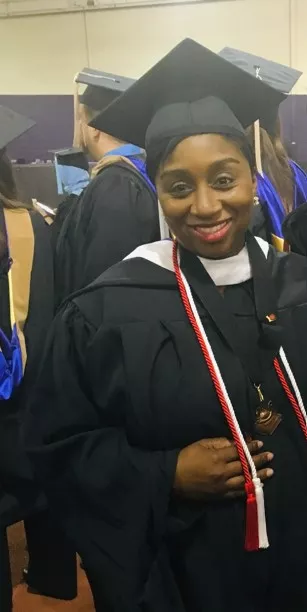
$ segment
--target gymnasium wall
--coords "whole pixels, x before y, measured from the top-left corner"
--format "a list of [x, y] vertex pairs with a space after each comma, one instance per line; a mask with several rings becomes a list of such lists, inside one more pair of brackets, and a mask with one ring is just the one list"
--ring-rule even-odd
[[217, 52], [226, 45], [239, 48], [304, 70], [306, 75], [299, 83], [296, 93], [307, 94], [307, 47], [306, 42], [307, 20], [307, 0], [226, 0], [221, 2], [201, 2], [197, 4], [183, 4], [95, 11], [91, 12], [0, 19], [0, 35], [1, 71], [0, 94], [71, 94], [73, 77], [84, 65], [137, 78], [179, 41], [188, 35]]
[[10, 150], [13, 159], [22, 158], [32, 161], [38, 158], [45, 160], [50, 158], [49, 150], [71, 145], [72, 137], [72, 105], [73, 77], [84, 65], [132, 77], [138, 77], [178, 42], [188, 35], [217, 52], [226, 45], [249, 51], [305, 71], [294, 91], [299, 96], [284, 103], [281, 112], [286, 140], [298, 160], [305, 163], [307, 159], [307, 68], [307, 0], [226, 0], [221, 2], [201, 2], [197, 4], [184, 4], [95, 11], [89, 12], [0, 19], [0, 48], [1, 58], [0, 102], [28, 115], [37, 122], [37, 127], [14, 143]]

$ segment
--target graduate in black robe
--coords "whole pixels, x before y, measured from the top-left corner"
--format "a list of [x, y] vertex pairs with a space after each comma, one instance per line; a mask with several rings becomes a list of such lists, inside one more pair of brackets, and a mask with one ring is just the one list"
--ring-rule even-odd
[[[27, 363], [24, 378], [18, 387], [13, 390], [11, 397], [1, 402], [0, 431], [0, 479], [1, 483], [0, 500], [0, 602], [1, 612], [8, 612], [11, 608], [11, 578], [6, 531], [7, 527], [23, 520], [25, 529], [29, 559], [28, 569], [24, 571], [24, 578], [32, 592], [60, 599], [74, 599], [77, 595], [76, 559], [74, 547], [66, 541], [65, 535], [50, 515], [45, 497], [35, 479], [24, 449], [21, 430], [27, 398], [34, 386], [42, 354], [45, 339], [53, 318], [53, 267], [50, 230], [41, 215], [33, 211], [30, 214], [34, 237], [35, 247], [31, 279], [31, 293], [28, 316], [24, 329], [27, 352]], [[0, 310], [1, 330], [10, 336], [10, 313], [8, 289], [7, 258], [4, 252], [1, 257], [1, 268], [0, 285], [1, 289]], [[0, 195], [0, 234], [2, 238], [5, 234], [4, 206]]]
[[6, 531], [7, 527], [19, 521], [24, 520], [29, 558], [29, 564], [24, 576], [32, 592], [65, 599], [74, 599], [77, 594], [76, 559], [75, 551], [49, 513], [46, 499], [34, 477], [33, 471], [25, 452], [21, 432], [21, 428], [28, 396], [34, 386], [46, 336], [54, 315], [53, 259], [50, 229], [41, 215], [19, 202], [11, 163], [5, 151], [5, 146], [32, 126], [35, 122], [0, 106], [0, 317], [0, 539], [0, 612], [10, 612], [12, 608], [12, 589], [8, 545]]
[[55, 321], [29, 415], [28, 450], [56, 512], [81, 553], [99, 612], [302, 612], [307, 608], [306, 561], [307, 464], [306, 385], [305, 365], [307, 354], [307, 259], [277, 252], [271, 246], [247, 233], [255, 189], [253, 158], [243, 129], [280, 101], [279, 94], [188, 38], [148, 72], [133, 88], [97, 119], [98, 125], [146, 147], [149, 174], [156, 183], [160, 202], [175, 241], [165, 241], [141, 247], [65, 304]]
[[90, 180], [89, 165], [87, 157], [81, 149], [72, 147], [68, 149], [53, 151], [54, 155], [54, 165], [56, 177], [58, 194], [63, 197], [56, 210], [56, 215], [53, 226], [53, 239], [56, 245], [58, 235], [66, 217], [72, 207], [74, 207], [79, 197], [87, 186]]
[[[87, 285], [109, 267], [115, 264], [139, 245], [159, 239], [159, 228], [155, 188], [146, 176], [144, 154], [141, 148], [120, 141], [107, 134], [91, 128], [88, 124], [98, 113], [132, 85], [134, 80], [85, 68], [77, 77], [77, 82], [87, 86], [83, 94], [79, 95], [79, 106], [76, 132], [80, 131], [78, 143], [96, 163], [90, 183], [77, 197], [70, 198], [69, 207], [58, 233], [56, 248], [56, 296], [58, 304], [72, 292]], [[74, 187], [71, 177], [70, 190]]]
[[[68, 213], [59, 233], [56, 248], [56, 295], [58, 304], [72, 292], [86, 286], [104, 271], [119, 261], [139, 245], [158, 239], [159, 231], [156, 196], [140, 172], [124, 161], [118, 161], [102, 169], [89, 185]], [[142, 158], [138, 156], [139, 161], [144, 165]]]

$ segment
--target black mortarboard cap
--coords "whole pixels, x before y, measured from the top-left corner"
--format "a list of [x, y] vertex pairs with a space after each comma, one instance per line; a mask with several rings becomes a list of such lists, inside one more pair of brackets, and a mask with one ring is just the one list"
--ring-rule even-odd
[[148, 137], [153, 140], [157, 137], [180, 136], [192, 129], [195, 133], [203, 131], [210, 132], [212, 124], [216, 133], [224, 133], [242, 130], [260, 118], [264, 118], [272, 108], [277, 108], [286, 96], [192, 40], [186, 38], [107, 108], [91, 121], [90, 125], [119, 139], [144, 147], [148, 145]]
[[[226, 47], [218, 54], [222, 57], [236, 66], [261, 80], [278, 91], [285, 94], [289, 94], [302, 74], [302, 72], [298, 70], [273, 61], [268, 60], [264, 58], [232, 48]], [[278, 113], [278, 108], [271, 108], [268, 112], [266, 117], [261, 120], [261, 126], [265, 128], [269, 133], [274, 134]]]
[[100, 111], [105, 108], [136, 81], [132, 79], [88, 68], [84, 68], [77, 76], [75, 79], [76, 82], [87, 86], [83, 94], [79, 95], [79, 101], [94, 110]]
[[302, 72], [298, 70], [258, 56], [235, 49], [226, 47], [218, 54], [223, 58], [252, 75], [262, 80], [268, 85], [285, 94], [289, 94], [302, 74]]
[[12, 142], [35, 125], [34, 121], [14, 111], [3, 106], [0, 106], [0, 150], [2, 150]]
[[88, 171], [89, 167], [88, 158], [81, 149], [77, 148], [69, 148], [60, 150], [55, 150], [49, 151], [54, 154], [56, 158], [59, 165], [66, 166], [70, 166]]

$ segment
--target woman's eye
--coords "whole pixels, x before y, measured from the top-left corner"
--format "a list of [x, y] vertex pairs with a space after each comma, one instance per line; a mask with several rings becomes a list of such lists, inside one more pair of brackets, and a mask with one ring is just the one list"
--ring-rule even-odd
[[234, 182], [234, 180], [232, 177], [228, 176], [219, 176], [214, 182], [214, 186], [219, 189], [224, 189], [228, 188], [232, 186]]
[[189, 187], [186, 183], [182, 182], [178, 182], [172, 185], [170, 190], [171, 194], [175, 196], [176, 197], [184, 196], [190, 193], [191, 191], [191, 187]]

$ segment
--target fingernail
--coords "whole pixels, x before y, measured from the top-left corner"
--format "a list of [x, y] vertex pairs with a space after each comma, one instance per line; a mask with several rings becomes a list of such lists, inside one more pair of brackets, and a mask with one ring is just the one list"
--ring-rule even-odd
[[273, 470], [269, 468], [266, 472], [267, 477], [272, 477], [274, 473], [274, 472]]
[[264, 444], [262, 441], [257, 441], [257, 444], [258, 448], [262, 448]]
[[267, 459], [268, 461], [272, 461], [272, 460], [274, 457], [273, 453], [267, 453]]

